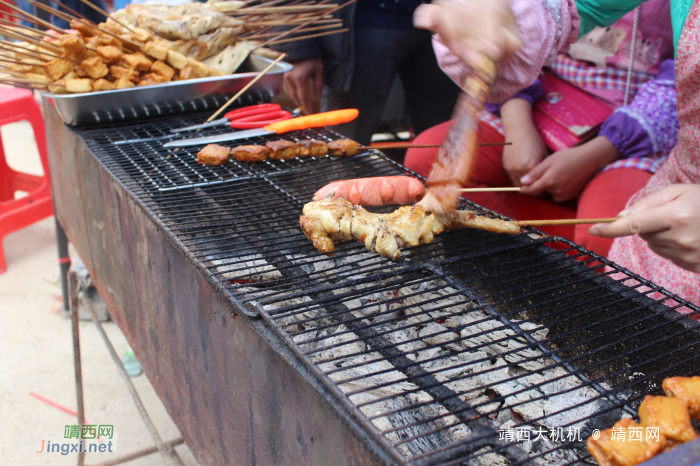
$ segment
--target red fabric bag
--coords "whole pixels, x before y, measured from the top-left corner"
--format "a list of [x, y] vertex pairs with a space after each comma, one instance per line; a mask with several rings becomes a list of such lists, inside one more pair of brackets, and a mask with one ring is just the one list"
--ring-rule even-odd
[[581, 143], [596, 135], [600, 126], [613, 112], [612, 108], [592, 96], [561, 79], [547, 72], [542, 72], [540, 80], [546, 96], [535, 104], [533, 114], [533, 121], [538, 131], [550, 149], [555, 152]]

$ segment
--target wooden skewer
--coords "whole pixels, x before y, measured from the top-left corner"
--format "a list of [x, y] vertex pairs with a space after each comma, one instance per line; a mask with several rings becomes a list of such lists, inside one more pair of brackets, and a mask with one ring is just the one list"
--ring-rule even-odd
[[[443, 145], [439, 144], [416, 145], [408, 143], [406, 144], [394, 144], [362, 146], [358, 148], [363, 149], [375, 149], [379, 150], [394, 149], [427, 148], [439, 148]], [[499, 146], [512, 145], [512, 142], [501, 142], [499, 143], [482, 143], [476, 145], [478, 146]]]
[[[18, 45], [18, 44], [2, 40], [0, 40], [0, 44], [6, 45], [4, 47], [0, 47], [0, 49], [8, 50], [12, 52], [17, 53], [39, 59], [39, 60], [46, 61], [40, 57], [37, 57], [37, 54], [46, 55], [55, 58], [59, 58], [65, 60], [70, 61], [74, 63], [79, 64], [79, 62], [68, 58], [47, 52], [41, 51], [37, 51]], [[29, 53], [13, 49], [13, 48], [17, 48], [28, 51]]]
[[38, 86], [38, 87], [26, 84], [17, 83], [5, 81], [2, 81], [0, 84], [9, 85], [16, 87], [32, 90], [39, 90], [46, 89], [47, 86]]
[[46, 34], [43, 32], [33, 28], [19, 24], [14, 23], [0, 18], [0, 24], [4, 25], [7, 28], [12, 31], [16, 30], [21, 31], [25, 34], [28, 34], [37, 37], [43, 38]]
[[[246, 24], [247, 27], [288, 26], [303, 21], [303, 19], [296, 19], [292, 20], [264, 20], [252, 22]], [[313, 22], [321, 24], [340, 23], [342, 22], [342, 20], [336, 19], [321, 19]], [[302, 25], [312, 24], [309, 21], [302, 23]], [[283, 34], [285, 33], [281, 33], [280, 36]]]
[[611, 223], [621, 219], [623, 217], [616, 217], [614, 218], [581, 219], [567, 219], [545, 220], [534, 220], [516, 221], [512, 222], [520, 226], [542, 226], [565, 225], [590, 224], [603, 223]]
[[[300, 29], [311, 24], [316, 23], [323, 21], [321, 16], [316, 17], [303, 23], [302, 24], [282, 33], [276, 37], [270, 39], [257, 47], [265, 47], [271, 43], [279, 40], [286, 36], [291, 34]], [[350, 0], [345, 3], [337, 7], [327, 10], [323, 16], [331, 14], [351, 4], [356, 2], [358, 0]]]
[[61, 53], [64, 51], [59, 47], [41, 39], [36, 39], [32, 37], [25, 35], [21, 33], [13, 32], [4, 27], [0, 27], [0, 31], [4, 36], [8, 37], [40, 47], [51, 51], [55, 53]]
[[39, 18], [38, 17], [25, 12], [17, 7], [4, 0], [0, 0], [0, 4], [1, 4], [22, 15], [28, 18], [32, 19], [28, 21], [50, 30], [52, 29], [65, 35], [66, 31], [53, 25], [50, 23]]
[[252, 7], [234, 10], [229, 13], [231, 15], [243, 15], [266, 14], [284, 13], [287, 12], [296, 13], [306, 11], [321, 10], [338, 6], [337, 4], [315, 5], [310, 5], [285, 6], [277, 7]]
[[272, 45], [290, 42], [307, 39], [324, 36], [345, 32], [349, 31], [349, 28], [344, 28], [342, 29], [314, 34], [286, 39], [273, 41], [268, 41], [267, 45]]
[[[342, 23], [335, 23], [329, 25], [306, 28], [299, 31], [296, 33], [308, 32], [342, 27]], [[267, 37], [275, 36], [279, 34], [279, 32], [273, 32], [271, 33], [266, 33], [256, 34], [249, 36], [245, 37], [246, 40], [258, 40]]]
[[[272, 28], [270, 27], [264, 27], [256, 31], [252, 31], [244, 34], [244, 36], [248, 36], [258, 34], [262, 32], [270, 32]], [[308, 2], [303, 2], [299, 0], [294, 0], [286, 6], [288, 6], [305, 4]], [[286, 18], [293, 20], [299, 18], [302, 14], [291, 15], [291, 18]], [[273, 4], [278, 3], [277, 1], [268, 2], [258, 6], [265, 6]], [[321, 5], [326, 4], [329, 0], [322, 0], [316, 4]], [[338, 25], [342, 26], [342, 22]], [[277, 33], [274, 33], [273, 36]]]
[[518, 192], [522, 189], [519, 187], [485, 187], [483, 188], [469, 188], [459, 189], [458, 191], [467, 193], [490, 192]]
[[263, 70], [254, 78], [242, 89], [231, 98], [210, 117], [206, 121], [207, 123], [213, 120], [220, 114], [233, 102], [242, 95], [253, 85], [269, 71], [281, 61], [286, 56], [285, 52], [278, 57], [269, 65]]
[[[4, 56], [0, 55], [0, 62], [3, 62], [15, 64], [25, 66], [43, 66], [39, 64], [34, 64], [8, 59], [10, 58], [4, 58]], [[42, 62], [42, 64], [44, 63], [46, 62]]]
[[21, 83], [28, 84], [47, 85], [51, 83], [48, 81], [44, 81], [36, 80], [21, 78], [4, 78], [0, 77], [0, 80], [4, 80]]
[[15, 71], [9, 69], [3, 66], [0, 66], [0, 73], [4, 73], [9, 75], [15, 77], [23, 79], [26, 78], [25, 74]]

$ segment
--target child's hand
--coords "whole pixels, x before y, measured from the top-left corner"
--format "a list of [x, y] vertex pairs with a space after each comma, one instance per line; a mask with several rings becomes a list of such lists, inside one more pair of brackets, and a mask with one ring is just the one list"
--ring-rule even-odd
[[639, 234], [648, 244], [651, 250], [657, 254], [670, 260], [680, 267], [693, 272], [700, 273], [700, 186], [691, 184], [676, 184], [645, 197], [618, 215], [625, 217], [610, 224], [595, 224], [589, 230], [590, 234], [610, 238]]
[[504, 146], [502, 163], [505, 170], [514, 186], [520, 186], [520, 179], [541, 162], [548, 154], [547, 146], [537, 130], [532, 119], [532, 105], [524, 99], [515, 98], [508, 101], [502, 105], [501, 112], [507, 142], [512, 142], [511, 146]]
[[519, 180], [522, 186], [521, 193], [539, 197], [544, 192], [550, 193], [556, 202], [563, 202], [577, 197], [581, 192], [587, 183], [596, 173], [619, 157], [619, 153], [606, 137], [598, 137], [582, 145], [559, 151], [548, 157]]
[[514, 53], [522, 44], [520, 33], [508, 0], [492, 0], [488, 1], [478, 0], [435, 0], [430, 4], [423, 4], [414, 11], [414, 25], [418, 28], [429, 29], [439, 34], [446, 46], [458, 57], [471, 66], [478, 66], [484, 54], [496, 62]]

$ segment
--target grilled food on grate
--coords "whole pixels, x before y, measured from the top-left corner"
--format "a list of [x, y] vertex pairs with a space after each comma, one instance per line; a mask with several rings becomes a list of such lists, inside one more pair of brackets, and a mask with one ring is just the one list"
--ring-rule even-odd
[[647, 427], [658, 427], [661, 435], [665, 436], [670, 446], [674, 446], [694, 439], [699, 436], [692, 427], [691, 420], [686, 404], [680, 400], [673, 397], [647, 395], [638, 410], [641, 425]]
[[209, 144], [197, 153], [197, 161], [202, 164], [209, 165], [222, 165], [228, 163], [230, 158], [231, 152], [229, 148], [213, 144]]
[[692, 377], [676, 377], [668, 378], [663, 381], [663, 389], [668, 396], [672, 396], [681, 400], [688, 406], [689, 412], [692, 418], [696, 419], [700, 419], [700, 376]]
[[244, 145], [235, 147], [231, 151], [232, 156], [238, 161], [249, 163], [262, 161], [268, 158], [270, 151], [269, 147], [257, 145]]
[[356, 205], [373, 205], [414, 204], [420, 200], [425, 192], [425, 187], [418, 179], [407, 176], [386, 176], [384, 177], [362, 178], [357, 179], [336, 181], [324, 186], [315, 193], [314, 200], [321, 200], [330, 195], [334, 198], [344, 198]]
[[[613, 427], [602, 431], [598, 440], [589, 437], [586, 443], [589, 451], [600, 466], [634, 466], [650, 459], [664, 449], [668, 443], [663, 435], [648, 439], [644, 433], [643, 427], [631, 419], [626, 419], [619, 420]], [[633, 438], [628, 434], [634, 431], [641, 432], [641, 439]]]
[[265, 146], [270, 149], [269, 157], [278, 160], [284, 160], [296, 158], [300, 155], [300, 148], [298, 144], [290, 141], [282, 140], [275, 141], [268, 141]]
[[359, 143], [349, 139], [337, 139], [339, 140], [332, 141], [327, 144], [328, 150], [331, 155], [336, 156], [353, 156], [359, 154], [360, 149]]
[[317, 157], [324, 156], [328, 153], [328, 147], [325, 142], [317, 140], [312, 139], [310, 140], [303, 140], [299, 141], [300, 149], [300, 156], [304, 157], [307, 156]]
[[516, 234], [520, 231], [520, 227], [511, 222], [481, 216], [469, 211], [455, 211], [454, 213], [441, 215], [429, 214], [418, 205], [404, 206], [389, 214], [378, 214], [372, 213], [343, 199], [333, 199], [329, 197], [321, 201], [314, 201], [306, 204], [303, 209], [303, 214], [300, 218], [300, 225], [305, 234], [319, 251], [329, 254], [335, 253], [335, 244], [346, 241], [357, 240], [364, 243], [367, 249], [380, 255], [394, 260], [401, 256], [400, 248], [416, 246], [429, 243], [446, 229], [459, 228], [475, 228], [500, 233]]
[[[299, 157], [318, 157], [326, 155], [331, 147], [336, 147], [331, 151], [331, 155], [338, 156], [349, 156], [356, 155], [359, 151], [359, 143], [346, 139], [342, 139], [325, 144], [325, 142], [316, 140], [302, 140], [297, 143], [289, 141], [283, 140], [268, 141], [265, 146], [257, 145], [243, 145], [234, 147], [230, 150], [232, 155], [237, 161], [249, 163], [262, 161], [268, 158], [279, 160], [284, 160]], [[227, 147], [211, 144], [202, 149], [207, 149], [211, 147], [218, 147], [222, 149], [229, 150]], [[198, 162], [206, 164], [212, 164], [201, 160], [198, 153]]]

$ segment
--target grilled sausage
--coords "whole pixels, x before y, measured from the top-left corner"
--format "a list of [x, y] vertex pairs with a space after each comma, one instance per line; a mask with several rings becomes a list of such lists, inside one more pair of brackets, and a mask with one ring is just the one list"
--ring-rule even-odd
[[387, 177], [363, 178], [358, 179], [338, 181], [328, 184], [316, 192], [314, 199], [319, 200], [326, 198], [329, 194], [334, 193], [333, 198], [344, 198], [357, 205], [414, 204], [421, 199], [425, 191], [424, 185], [417, 179], [406, 176], [391, 176]]

